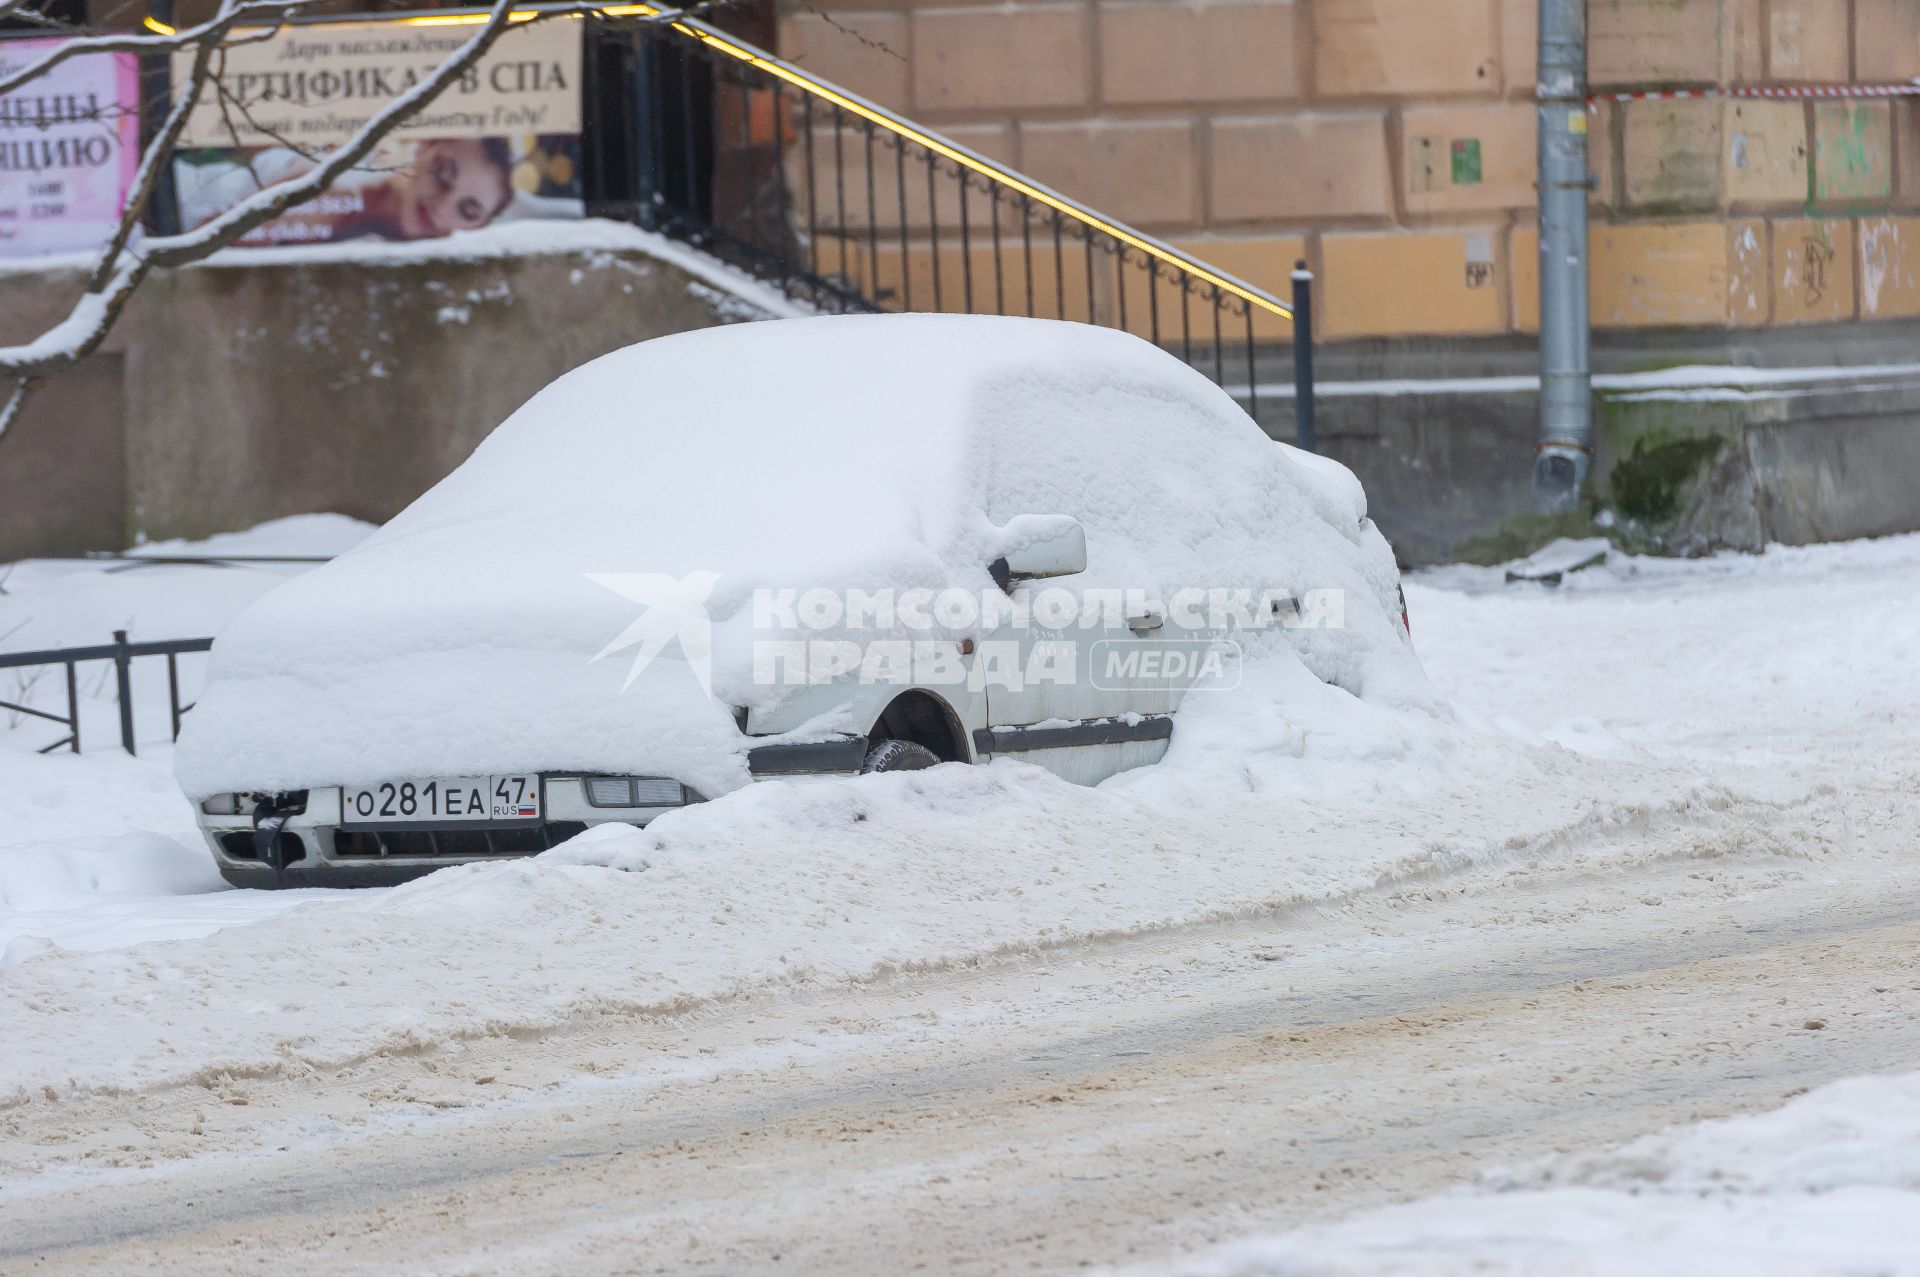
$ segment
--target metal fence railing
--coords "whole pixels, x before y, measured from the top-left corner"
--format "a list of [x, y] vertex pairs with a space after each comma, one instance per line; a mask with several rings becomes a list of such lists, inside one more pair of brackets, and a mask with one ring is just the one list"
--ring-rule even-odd
[[87, 662], [112, 661], [114, 668], [121, 746], [130, 755], [137, 753], [131, 683], [132, 662], [139, 657], [160, 656], [166, 659], [172, 739], [178, 740], [183, 716], [193, 705], [181, 703], [178, 664], [179, 655], [211, 651], [212, 638], [170, 640], [138, 643], [129, 642], [126, 631], [114, 631], [113, 644], [0, 654], [0, 669], [64, 666], [67, 713], [63, 716], [24, 704], [0, 701], [0, 709], [59, 724], [68, 729], [68, 735], [36, 751], [44, 755], [66, 746], [75, 754], [81, 752], [80, 702], [77, 667]]
[[[638, 109], [630, 135], [609, 141], [632, 146], [631, 216], [642, 225], [691, 243], [821, 308], [836, 311], [933, 311], [1057, 318], [1123, 329], [1153, 341], [1220, 383], [1258, 386], [1257, 353], [1266, 344], [1312, 350], [1294, 326], [1294, 307], [1171, 246], [705, 24], [604, 24], [600, 47], [615, 42]], [[1248, 408], [1258, 416], [1257, 388]]]
[[[703, 21], [667, 16], [660, 4], [619, 3], [590, 8], [570, 3], [528, 6], [515, 20], [558, 9], [554, 19], [585, 22], [581, 82], [580, 188], [589, 214], [627, 220], [688, 243], [826, 311], [838, 312], [929, 311], [1055, 318], [1123, 329], [1154, 342], [1237, 394], [1259, 419], [1263, 365], [1293, 351], [1301, 443], [1311, 446], [1311, 335], [1301, 303], [1312, 280], [1299, 263], [1290, 302]], [[310, 14], [288, 19], [289, 27], [335, 22], [452, 25], [485, 21], [482, 9], [440, 9], [429, 12]], [[165, 56], [148, 54], [141, 111], [151, 126], [167, 105]], [[180, 227], [178, 203], [171, 196], [155, 201], [151, 228], [164, 233]], [[175, 28], [150, 13], [147, 28], [168, 33]]]

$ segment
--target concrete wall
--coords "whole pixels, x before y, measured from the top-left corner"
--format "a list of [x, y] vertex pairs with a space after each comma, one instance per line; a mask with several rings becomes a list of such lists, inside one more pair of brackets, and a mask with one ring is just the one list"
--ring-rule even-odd
[[[493, 426], [561, 372], [635, 340], [744, 317], [743, 303], [640, 251], [534, 253], [475, 260], [423, 257], [358, 261], [317, 250], [314, 256], [276, 255], [260, 265], [201, 267], [155, 277], [126, 316], [109, 349], [42, 387], [23, 418], [0, 442], [0, 558], [125, 547], [137, 537], [199, 536], [301, 511], [335, 511], [383, 521], [457, 465]], [[1872, 365], [1911, 363], [1920, 323], [1854, 323], [1799, 328], [1614, 333], [1596, 344], [1596, 367], [1611, 374], [1681, 363], [1858, 365], [1859, 378], [1753, 395], [1651, 397], [1623, 404], [1602, 393], [1603, 437], [1594, 491], [1608, 500], [1614, 463], [1634, 450], [1698, 438], [1724, 439], [1717, 502], [1684, 514], [1687, 544], [1749, 544], [1757, 535], [1796, 541], [1920, 528], [1920, 379], [1909, 373], [1872, 374]], [[1438, 562], [1532, 510], [1527, 474], [1536, 429], [1535, 352], [1525, 336], [1347, 341], [1322, 352], [1321, 446], [1365, 481], [1375, 516], [1406, 562]], [[80, 280], [73, 273], [0, 271], [0, 341], [37, 331], [68, 306]], [[1290, 400], [1262, 398], [1262, 424], [1278, 438], [1293, 437]], [[1261, 380], [1285, 381], [1282, 352], [1268, 352]], [[1391, 377], [1442, 380], [1426, 389], [1378, 385]], [[644, 388], [636, 388], [635, 417], [646, 412]]]
[[[783, 55], [1285, 296], [1292, 261], [1306, 255], [1323, 278], [1326, 337], [1496, 335], [1537, 329], [1533, 92], [1536, 0], [823, 0], [787, 6], [779, 43]], [[1762, 326], [1920, 315], [1920, 107], [1911, 98], [1856, 101], [1650, 101], [1602, 105], [1591, 122], [1595, 191], [1594, 320], [1603, 327]], [[1590, 0], [1590, 74], [1596, 88], [1899, 82], [1920, 74], [1920, 0]]]
[[[389, 517], [462, 461], [485, 434], [554, 377], [599, 355], [639, 340], [743, 317], [740, 305], [673, 266], [635, 251], [359, 263], [338, 258], [253, 266], [208, 266], [154, 276], [138, 295], [105, 352], [43, 385], [16, 426], [0, 439], [0, 561], [29, 554], [122, 548], [138, 537], [200, 536], [295, 512], [336, 511], [379, 522]], [[0, 342], [32, 335], [69, 306], [80, 280], [69, 272], [0, 271]]]
[[[1792, 544], [1915, 531], [1920, 519], [1920, 376], [1913, 372], [1920, 343], [1920, 320], [1762, 328], [1626, 329], [1599, 334], [1594, 349], [1598, 446], [1590, 495], [1628, 525], [1635, 546], [1686, 553], [1721, 547], [1755, 549], [1768, 540]], [[1318, 421], [1321, 451], [1351, 467], [1366, 485], [1373, 514], [1405, 563], [1449, 562], [1464, 553], [1512, 558], [1557, 532], [1535, 516], [1528, 472], [1538, 433], [1537, 349], [1529, 337], [1366, 339], [1323, 348]], [[1725, 443], [1717, 457], [1665, 479], [1672, 501], [1649, 510], [1613, 477], [1620, 461], [1701, 438]], [[1258, 418], [1271, 436], [1291, 442], [1296, 432], [1290, 396], [1263, 395]], [[1663, 387], [1661, 371], [1685, 365], [1718, 369], [1719, 386]], [[1289, 369], [1281, 352], [1263, 355], [1262, 381], [1284, 386]], [[1672, 456], [1664, 454], [1622, 478], [1641, 488]], [[1741, 369], [1765, 369], [1772, 383], [1755, 386], [1743, 381]]]

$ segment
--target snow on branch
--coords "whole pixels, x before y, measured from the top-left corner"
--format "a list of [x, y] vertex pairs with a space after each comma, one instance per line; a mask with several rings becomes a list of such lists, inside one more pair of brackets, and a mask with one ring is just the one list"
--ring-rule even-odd
[[9, 75], [0, 76], [0, 96], [4, 96], [44, 76], [55, 67], [75, 57], [91, 54], [122, 52], [138, 54], [152, 54], [200, 46], [210, 41], [221, 42], [232, 27], [244, 21], [274, 20], [298, 11], [307, 0], [227, 0], [213, 18], [202, 24], [166, 35], [137, 32], [88, 35], [70, 38], [34, 62]]

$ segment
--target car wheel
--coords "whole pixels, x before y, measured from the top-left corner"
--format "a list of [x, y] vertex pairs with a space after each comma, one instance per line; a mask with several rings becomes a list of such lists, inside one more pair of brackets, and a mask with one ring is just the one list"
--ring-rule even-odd
[[862, 774], [924, 770], [933, 767], [942, 760], [925, 746], [909, 741], [892, 739], [878, 743], [869, 750], [860, 768]]

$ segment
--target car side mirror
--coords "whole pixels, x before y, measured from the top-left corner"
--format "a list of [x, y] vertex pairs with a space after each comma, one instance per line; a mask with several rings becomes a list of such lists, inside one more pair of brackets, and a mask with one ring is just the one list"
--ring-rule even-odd
[[1004, 584], [1072, 575], [1086, 571], [1088, 561], [1084, 527], [1076, 520], [1067, 516], [1023, 516], [1010, 522], [1005, 529], [1011, 548], [990, 567], [993, 575]]

